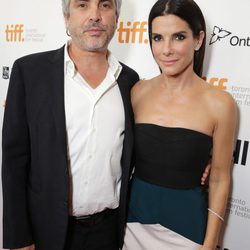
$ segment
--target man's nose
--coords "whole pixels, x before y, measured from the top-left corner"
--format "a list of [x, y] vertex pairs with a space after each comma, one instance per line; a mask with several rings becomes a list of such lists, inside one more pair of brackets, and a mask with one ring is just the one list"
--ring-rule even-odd
[[90, 13], [89, 17], [90, 21], [95, 22], [100, 22], [102, 20], [100, 8], [99, 10], [98, 6], [95, 6], [90, 9]]

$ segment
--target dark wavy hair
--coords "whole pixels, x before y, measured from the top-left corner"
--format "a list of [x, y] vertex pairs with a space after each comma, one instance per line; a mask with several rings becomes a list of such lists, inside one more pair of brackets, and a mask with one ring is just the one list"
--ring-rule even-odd
[[149, 15], [148, 22], [149, 37], [151, 50], [152, 50], [152, 22], [156, 17], [160, 16], [164, 16], [170, 14], [176, 15], [177, 16], [188, 23], [189, 26], [192, 31], [194, 37], [196, 38], [200, 35], [200, 31], [204, 31], [205, 35], [204, 38], [203, 43], [199, 50], [194, 52], [194, 64], [193, 68], [195, 73], [201, 77], [202, 75], [202, 71], [205, 52], [206, 28], [205, 20], [201, 10], [197, 4], [192, 0], [158, 0], [153, 6], [151, 10]]

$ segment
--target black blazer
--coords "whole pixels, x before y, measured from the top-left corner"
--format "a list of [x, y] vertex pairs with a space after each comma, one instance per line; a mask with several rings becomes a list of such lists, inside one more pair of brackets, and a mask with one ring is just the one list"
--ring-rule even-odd
[[[8, 248], [16, 248], [36, 243], [36, 250], [62, 250], [65, 241], [68, 219], [68, 180], [66, 131], [64, 101], [64, 47], [57, 50], [30, 55], [19, 59], [14, 63], [9, 86], [4, 117], [2, 141], [2, 174], [3, 196], [3, 247]], [[133, 115], [130, 100], [130, 90], [134, 83], [139, 80], [138, 74], [122, 63], [123, 68], [118, 80], [119, 87], [124, 105], [125, 119], [125, 135], [122, 159], [122, 179], [119, 212], [119, 218], [118, 227], [120, 246], [123, 242], [124, 227], [126, 219], [126, 210], [128, 183], [130, 174], [133, 145]]]

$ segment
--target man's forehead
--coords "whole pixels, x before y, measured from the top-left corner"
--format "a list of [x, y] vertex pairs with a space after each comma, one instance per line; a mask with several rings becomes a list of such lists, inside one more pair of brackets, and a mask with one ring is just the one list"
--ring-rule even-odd
[[97, 3], [102, 2], [108, 1], [107, 2], [115, 3], [115, 0], [71, 0], [74, 2], [92, 2], [90, 1], [99, 2]]

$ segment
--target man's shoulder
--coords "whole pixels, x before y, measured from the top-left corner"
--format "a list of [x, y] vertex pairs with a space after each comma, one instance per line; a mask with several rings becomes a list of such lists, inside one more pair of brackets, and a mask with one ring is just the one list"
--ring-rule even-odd
[[137, 72], [133, 69], [127, 65], [121, 62], [120, 63], [122, 66], [122, 71], [121, 73], [131, 77], [134, 77], [139, 79], [139, 76]]
[[63, 58], [64, 47], [61, 47], [61, 48], [53, 50], [46, 51], [29, 54], [21, 57], [17, 59], [16, 59], [15, 63], [22, 64], [27, 64], [40, 63], [44, 62], [44, 61], [49, 59], [53, 60], [57, 58]]

